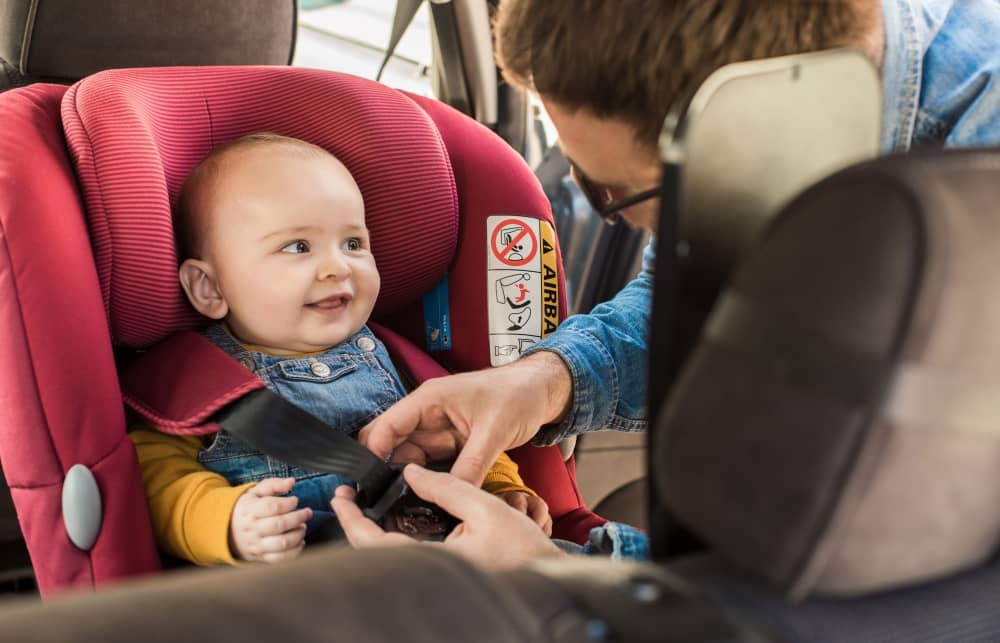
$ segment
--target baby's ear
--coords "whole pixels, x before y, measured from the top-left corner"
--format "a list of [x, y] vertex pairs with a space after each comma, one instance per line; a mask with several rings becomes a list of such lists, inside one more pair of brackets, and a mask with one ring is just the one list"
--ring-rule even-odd
[[223, 319], [228, 313], [228, 306], [220, 290], [211, 264], [198, 259], [186, 259], [179, 268], [179, 280], [192, 306], [201, 314], [212, 319]]

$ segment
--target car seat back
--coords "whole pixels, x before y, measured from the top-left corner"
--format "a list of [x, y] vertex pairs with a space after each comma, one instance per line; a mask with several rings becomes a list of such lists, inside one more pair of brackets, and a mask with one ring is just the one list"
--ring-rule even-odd
[[100, 70], [109, 68], [183, 65], [288, 64], [291, 60], [295, 40], [297, 0], [246, 0], [192, 4], [187, 9], [155, 0], [134, 0], [127, 2], [112, 0], [94, 0], [82, 3], [71, 0], [0, 0], [0, 91], [40, 80], [70, 83]]
[[652, 439], [657, 491], [672, 511], [726, 558], [770, 580], [797, 600], [814, 594], [855, 595], [932, 580], [980, 565], [996, 553], [1000, 538], [1000, 352], [995, 330], [1000, 321], [994, 267], [1000, 248], [1000, 149], [893, 158], [857, 166], [816, 185], [784, 209], [737, 271], [708, 320], [701, 339], [664, 408]]

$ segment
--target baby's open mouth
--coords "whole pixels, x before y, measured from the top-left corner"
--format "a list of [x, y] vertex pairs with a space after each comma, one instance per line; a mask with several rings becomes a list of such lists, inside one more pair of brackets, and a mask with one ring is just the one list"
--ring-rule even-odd
[[329, 297], [310, 303], [306, 304], [306, 307], [312, 309], [322, 312], [333, 312], [345, 308], [351, 299], [351, 295], [347, 294], [341, 294]]

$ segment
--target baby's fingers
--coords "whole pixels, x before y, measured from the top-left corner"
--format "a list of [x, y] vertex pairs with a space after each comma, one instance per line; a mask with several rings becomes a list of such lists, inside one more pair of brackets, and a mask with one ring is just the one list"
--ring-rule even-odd
[[313, 517], [313, 513], [311, 508], [305, 508], [268, 517], [256, 520], [257, 530], [257, 534], [262, 538], [286, 533], [300, 528], [304, 528], [306, 522]]
[[248, 490], [248, 493], [259, 497], [276, 496], [284, 495], [290, 491], [295, 483], [295, 478], [268, 478], [261, 481], [253, 487]]
[[522, 513], [528, 513], [529, 506], [528, 501], [528, 497], [526, 494], [519, 492], [508, 492], [503, 494], [503, 498], [506, 503], [515, 509]]
[[303, 524], [300, 528], [278, 535], [269, 536], [261, 539], [257, 549], [260, 553], [259, 558], [262, 562], [272, 563], [297, 557], [305, 546], [306, 528]]
[[528, 515], [535, 523], [539, 525], [547, 536], [551, 536], [553, 523], [552, 518], [549, 512], [547, 504], [540, 498], [533, 498], [528, 507]]
[[253, 507], [251, 515], [255, 520], [261, 520], [295, 511], [298, 505], [298, 498], [294, 496], [272, 496], [257, 499]]

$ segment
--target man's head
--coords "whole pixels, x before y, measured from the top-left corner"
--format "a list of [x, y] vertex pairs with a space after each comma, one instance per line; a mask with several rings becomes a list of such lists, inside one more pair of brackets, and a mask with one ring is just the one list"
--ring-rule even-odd
[[[880, 64], [883, 44], [881, 0], [583, 0], [568, 4], [543, 0], [503, 0], [495, 18], [497, 60], [508, 81], [538, 94], [557, 128], [563, 150], [594, 182], [606, 185], [617, 199], [649, 189], [659, 182], [657, 142], [666, 113], [716, 69], [729, 63], [848, 46], [859, 48]], [[624, 212], [631, 223], [651, 229], [655, 224], [656, 205], [654, 199]]]
[[278, 355], [324, 350], [349, 338], [367, 322], [381, 285], [370, 247], [361, 192], [343, 164], [323, 149], [302, 141], [270, 134], [256, 134], [232, 141], [213, 150], [191, 173], [183, 186], [175, 218], [175, 231], [182, 260], [178, 276], [190, 302], [203, 316], [225, 320], [237, 339]]

